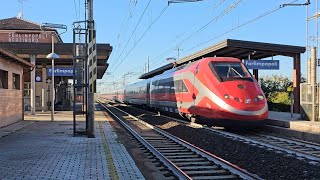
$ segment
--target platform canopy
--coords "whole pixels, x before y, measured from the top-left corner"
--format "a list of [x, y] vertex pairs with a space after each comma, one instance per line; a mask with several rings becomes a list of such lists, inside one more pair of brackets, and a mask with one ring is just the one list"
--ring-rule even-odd
[[[19, 57], [25, 60], [30, 62], [30, 55], [36, 55], [36, 65], [48, 64], [49, 65], [51, 64], [51, 60], [45, 58], [51, 52], [52, 48], [51, 43], [34, 43], [12, 42], [0, 42], [0, 48], [6, 49], [12, 52]], [[55, 46], [55, 53], [59, 55], [60, 59], [55, 59], [55, 66], [66, 66], [73, 67], [73, 43], [57, 43], [53, 46]], [[112, 46], [109, 44], [97, 44], [97, 79], [101, 79], [106, 70], [108, 66], [107, 60], [108, 60], [112, 50]]]
[[[228, 39], [225, 40], [190, 55], [177, 60], [177, 66], [190, 62], [198, 60], [205, 57], [215, 57], [213, 56], [222, 57], [233, 57], [241, 59], [248, 59], [250, 54], [250, 59], [261, 59], [278, 55], [294, 57], [296, 55], [305, 52], [305, 47], [288, 45], [267, 43], [247, 41]], [[161, 67], [144, 74], [140, 76], [140, 79], [146, 79], [162, 73], [166, 70], [171, 69], [174, 65], [171, 63]]]
[[[177, 60], [176, 65], [177, 67], [181, 65], [186, 63], [195, 61], [205, 57], [233, 57], [241, 59], [247, 59], [258, 60], [279, 55], [284, 56], [293, 57], [293, 76], [294, 112], [299, 114], [300, 110], [300, 93], [301, 71], [301, 53], [305, 53], [305, 47], [288, 45], [267, 43], [247, 41], [228, 39], [220, 42], [202, 50], [190, 55]], [[140, 79], [147, 79], [162, 73], [165, 71], [173, 68], [173, 64], [170, 63], [140, 76]], [[254, 68], [253, 73], [254, 77], [258, 80], [258, 70]]]

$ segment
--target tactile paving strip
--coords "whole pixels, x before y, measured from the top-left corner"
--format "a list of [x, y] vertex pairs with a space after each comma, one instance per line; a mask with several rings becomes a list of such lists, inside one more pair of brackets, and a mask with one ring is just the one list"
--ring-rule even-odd
[[70, 122], [38, 122], [0, 139], [0, 179], [110, 179], [109, 173], [107, 168], [108, 164], [105, 153], [100, 132], [98, 128], [95, 128], [96, 138], [76, 137], [72, 137], [72, 125], [65, 125], [61, 126], [62, 123], [70, 124]]
[[104, 132], [107, 140], [110, 152], [112, 156], [113, 161], [116, 168], [119, 179], [126, 179], [124, 180], [132, 179], [136, 179], [134, 180], [140, 179], [144, 179], [143, 175], [142, 174], [136, 165], [134, 161], [130, 155], [122, 144], [118, 142], [118, 138], [116, 133], [114, 131], [109, 122], [104, 122], [104, 126], [105, 128]]

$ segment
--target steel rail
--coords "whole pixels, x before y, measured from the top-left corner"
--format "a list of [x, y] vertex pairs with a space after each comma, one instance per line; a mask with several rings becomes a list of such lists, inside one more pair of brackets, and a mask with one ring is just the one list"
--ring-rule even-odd
[[[165, 116], [163, 117], [169, 118], [174, 120], [185, 124], [190, 124], [188, 125], [192, 126], [205, 129], [213, 132], [219, 134], [223, 135], [228, 138], [234, 138], [238, 139], [254, 144], [260, 145], [269, 148], [277, 150], [288, 153], [289, 154], [293, 154], [299, 157], [302, 157], [312, 161], [315, 161], [320, 162], [320, 158], [316, 156], [308, 154], [308, 153], [302, 151], [294, 150], [287, 148], [277, 146], [270, 143], [260, 142], [262, 141], [252, 139], [244, 136], [232, 133], [214, 129], [210, 127], [203, 125], [191, 122], [187, 122], [176, 118]], [[294, 140], [285, 140], [289, 142], [292, 141]], [[308, 145], [306, 146], [310, 146], [312, 145]], [[272, 137], [275, 138], [277, 137]]]
[[251, 135], [250, 137], [262, 142], [266, 142], [272, 144], [273, 144], [278, 147], [287, 148], [287, 149], [302, 153], [308, 155], [313, 156], [318, 158], [317, 162], [318, 161], [320, 160], [320, 145], [314, 145], [293, 140], [277, 137], [272, 136], [258, 133], [258, 134], [253, 136]]
[[122, 126], [128, 131], [140, 142], [150, 151], [166, 166], [172, 171], [174, 175], [178, 177], [180, 179], [189, 179], [191, 180], [191, 177], [190, 177], [186, 174], [179, 168], [168, 159], [165, 157], [157, 150], [151, 145], [143, 138], [138, 134], [130, 127], [125, 123], [107, 107], [101, 103], [100, 103], [109, 113], [113, 115]]
[[152, 129], [166, 137], [183, 146], [204, 157], [216, 164], [219, 165], [225, 169], [226, 169], [232, 173], [238, 175], [240, 178], [245, 179], [261, 179], [260, 177], [254, 174], [252, 174], [245, 170], [219, 157], [201, 149], [183, 140], [168, 133], [163, 130], [148, 123], [116, 107], [112, 107], [114, 108], [129, 116], [131, 118], [143, 124], [151, 129]]
[[[220, 134], [228, 138], [234, 138], [245, 141], [249, 143], [259, 145], [264, 146], [268, 148], [273, 149], [280, 151], [285, 152], [289, 154], [293, 154], [299, 157], [300, 157], [313, 161], [320, 162], [320, 160], [319, 156], [309, 155], [311, 154], [306, 152], [277, 146], [270, 143], [260, 142], [262, 141], [252, 139], [252, 136], [251, 138], [244, 136], [232, 133], [214, 129], [205, 125], [203, 125], [191, 122], [187, 122], [183, 120], [167, 116], [163, 115], [162, 116], [167, 118], [172, 119], [178, 122], [190, 125], [191, 126], [205, 129], [211, 131], [215, 133]], [[286, 140], [288, 143], [294, 140]], [[310, 145], [305, 145], [308, 146], [312, 146]], [[297, 142], [296, 142], [297, 144], [299, 143]], [[152, 113], [154, 112], [149, 112]]]

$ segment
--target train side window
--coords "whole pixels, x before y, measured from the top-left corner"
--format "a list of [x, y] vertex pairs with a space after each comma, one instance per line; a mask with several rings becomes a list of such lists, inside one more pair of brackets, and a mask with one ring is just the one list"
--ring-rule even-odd
[[188, 90], [184, 82], [182, 80], [182, 92], [188, 92]]
[[175, 92], [188, 92], [188, 90], [184, 82], [182, 81], [184, 80], [176, 80], [175, 82], [174, 80]]

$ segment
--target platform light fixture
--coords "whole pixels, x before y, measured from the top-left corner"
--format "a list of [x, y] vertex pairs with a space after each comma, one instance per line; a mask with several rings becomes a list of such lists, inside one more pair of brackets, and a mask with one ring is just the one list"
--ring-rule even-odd
[[[56, 53], [53, 52], [49, 54], [46, 57], [47, 59], [51, 59], [52, 66], [51, 69], [51, 79], [52, 77], [51, 84], [51, 121], [54, 121], [54, 106], [55, 94], [55, 90], [54, 85], [55, 87], [54, 74], [54, 60], [60, 58]], [[54, 51], [54, 48], [53, 49]]]
[[[52, 78], [51, 83], [52, 83], [51, 90], [51, 121], [54, 121], [54, 109], [55, 91], [54, 74], [54, 60], [60, 58], [59, 55], [54, 52], [54, 32], [51, 33], [52, 47], [52, 52], [47, 55], [46, 57], [47, 59], [51, 59], [52, 66], [51, 69], [51, 74]], [[61, 29], [65, 30], [63, 32], [58, 34], [58, 36], [66, 32], [67, 30], [67, 26], [62, 24], [44, 23], [40, 26], [40, 30], [45, 31], [57, 29]], [[42, 29], [45, 28], [47, 29]]]

